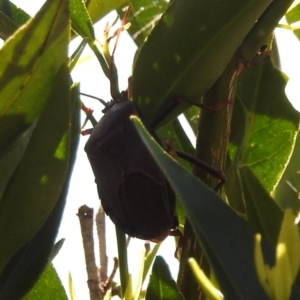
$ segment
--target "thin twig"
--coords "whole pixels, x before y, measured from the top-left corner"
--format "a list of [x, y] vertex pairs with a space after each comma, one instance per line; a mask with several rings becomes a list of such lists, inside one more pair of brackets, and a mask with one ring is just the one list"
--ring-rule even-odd
[[[102, 285], [107, 282], [108, 278], [108, 270], [107, 272], [108, 266], [108, 261], [106, 245], [106, 233], [105, 218], [105, 214], [103, 209], [101, 205], [96, 216], [96, 224], [98, 237], [99, 245], [100, 265], [99, 275], [100, 277], [100, 285], [102, 290]], [[101, 291], [104, 292], [104, 290]]]
[[106, 291], [111, 288], [113, 280], [119, 265], [118, 260], [115, 256], [114, 261], [114, 266], [110, 276], [109, 277], [106, 281], [107, 282], [101, 282], [101, 288], [104, 292], [104, 293], [108, 292]]
[[95, 261], [94, 245], [93, 232], [93, 210], [85, 205], [79, 208], [78, 212], [79, 222], [80, 220], [81, 232], [83, 241], [83, 245], [85, 254], [86, 267], [88, 278], [87, 282], [90, 294], [90, 300], [99, 300], [102, 294], [99, 286], [98, 271]]

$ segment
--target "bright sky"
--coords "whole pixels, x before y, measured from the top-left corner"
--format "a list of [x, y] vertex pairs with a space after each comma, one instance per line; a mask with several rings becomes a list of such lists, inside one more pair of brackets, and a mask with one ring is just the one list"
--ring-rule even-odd
[[[78, 154], [70, 186], [66, 208], [58, 238], [66, 238], [66, 241], [59, 255], [55, 258], [54, 263], [62, 279], [63, 283], [67, 286], [68, 270], [72, 275], [78, 299], [88, 299], [88, 293], [86, 285], [86, 276], [83, 252], [82, 248], [79, 223], [76, 214], [79, 207], [84, 204], [97, 209], [99, 204], [99, 200], [90, 166], [83, 149], [87, 137], [82, 137], [78, 150]], [[282, 67], [290, 78], [287, 90], [288, 97], [294, 102], [294, 106], [300, 111], [299, 87], [300, 69], [300, 44], [290, 31], [279, 29], [277, 31], [277, 37], [279, 41], [279, 50], [289, 54], [282, 57]], [[73, 80], [80, 82], [81, 86], [81, 91], [110, 101], [109, 82], [103, 75], [98, 63], [94, 58], [77, 67], [72, 74]], [[120, 86], [121, 90], [127, 88], [127, 79], [131, 74], [131, 67], [136, 47], [126, 33], [122, 33], [116, 52], [115, 58], [121, 80]], [[173, 256], [175, 246], [173, 238], [168, 238], [163, 244], [163, 252], [170, 266], [174, 266], [174, 271], [176, 274], [177, 264]], [[27, 11], [30, 15], [34, 15], [45, 1], [43, 0], [28, 1], [18, 0], [11, 0], [17, 5]], [[109, 233], [107, 237], [109, 246], [108, 253], [110, 261], [117, 255], [114, 226], [109, 222], [107, 224]], [[95, 26], [96, 36], [100, 36], [107, 20], [114, 21], [114, 17], [111, 16]], [[97, 111], [101, 111], [101, 107], [97, 101], [85, 99], [85, 104]], [[143, 246], [143, 242], [133, 239], [131, 247], [141, 249]], [[88, 56], [93, 57], [92, 52], [87, 49], [83, 56]], [[72, 44], [70, 52], [75, 48]], [[136, 260], [133, 256], [131, 261]]]

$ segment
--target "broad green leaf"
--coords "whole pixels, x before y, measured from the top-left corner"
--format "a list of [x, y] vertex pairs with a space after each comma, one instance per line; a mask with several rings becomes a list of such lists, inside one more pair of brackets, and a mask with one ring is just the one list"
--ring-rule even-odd
[[93, 24], [91, 20], [86, 7], [83, 1], [81, 0], [70, 0], [70, 15], [72, 23], [72, 29], [83, 38], [88, 37], [94, 40], [95, 38], [93, 27]]
[[13, 145], [25, 130], [37, 120], [44, 106], [56, 73], [67, 57], [67, 50], [69, 34], [68, 0], [61, 1], [57, 0], [52, 1], [48, 0], [36, 16], [25, 25], [15, 32], [13, 38], [7, 40], [0, 52], [0, 137], [0, 151], [2, 155]]
[[[63, 186], [62, 191], [56, 204], [45, 223], [35, 236], [29, 241], [15, 254], [6, 267], [0, 278], [0, 299], [4, 300], [15, 299], [21, 299], [32, 287], [44, 271], [44, 269], [57, 253], [62, 244], [62, 240], [54, 245], [55, 240], [60, 224], [61, 219], [65, 204], [66, 198], [68, 191], [68, 185], [72, 172], [72, 167], [75, 160], [77, 145], [79, 137], [78, 133], [80, 125], [79, 119], [80, 103], [78, 96], [78, 89], [76, 86], [72, 90], [72, 101], [73, 105], [72, 122], [71, 153], [67, 178]], [[41, 293], [35, 289], [35, 296], [38, 297]], [[50, 279], [46, 279], [46, 284]], [[64, 80], [65, 84], [69, 81]]]
[[13, 255], [28, 241], [33, 237], [44, 224], [54, 207], [62, 191], [67, 175], [69, 166], [70, 152], [71, 116], [71, 108], [69, 96], [70, 82], [68, 70], [65, 63], [58, 74], [52, 88], [48, 102], [35, 128], [23, 157], [15, 173], [7, 186], [0, 203], [0, 273]]
[[147, 290], [146, 296], [145, 300], [182, 300], [183, 298], [179, 292], [176, 283], [172, 277], [168, 266], [165, 261], [161, 256], [157, 256], [155, 260], [152, 268], [152, 272], [150, 277], [150, 281]]
[[[267, 7], [272, 2], [268, 0], [260, 1], [256, 0], [248, 1], [242, 1], [238, 0], [222, 2], [218, 1], [204, 1], [192, 0], [187, 2], [174, 0], [170, 4], [167, 10], [163, 15], [138, 54], [133, 72], [132, 87], [132, 97], [146, 118], [146, 122], [151, 124], [162, 107], [179, 98], [185, 98], [195, 101], [199, 101], [202, 95], [208, 90], [221, 74], [251, 28]], [[180, 106], [177, 111], [182, 111], [184, 107]]]
[[49, 263], [53, 255], [54, 243], [59, 228], [60, 222], [64, 208], [68, 187], [68, 181], [64, 186], [61, 194], [54, 208], [45, 223], [35, 236], [22, 247], [14, 256], [7, 265], [0, 277], [0, 299], [4, 300], [15, 299], [22, 299], [31, 289], [44, 271], [44, 270]]
[[[258, 280], [254, 263], [254, 233], [248, 223], [237, 215], [216, 193], [207, 187], [199, 180], [184, 169], [165, 153], [161, 149], [148, 134], [137, 119], [132, 117], [134, 123], [144, 142], [162, 170], [169, 180], [174, 190], [180, 199], [186, 211], [188, 218], [192, 225], [199, 242], [202, 246], [208, 259], [215, 273], [225, 299], [267, 299], [267, 297]], [[269, 262], [274, 253], [266, 244], [262, 244]]]
[[42, 276], [32, 290], [25, 296], [24, 300], [54, 300], [52, 299], [59, 300], [66, 300], [68, 299], [64, 289], [60, 280], [52, 264], [49, 264]]
[[95, 23], [101, 19], [107, 14], [113, 10], [118, 8], [124, 5], [129, 2], [126, 0], [101, 0], [103, 1], [95, 0], [89, 0], [87, 1], [86, 2], [86, 6], [93, 23]]
[[257, 67], [248, 69], [244, 71], [238, 83], [237, 92], [237, 100], [234, 108], [232, 130], [231, 141], [233, 145], [230, 149], [232, 160], [235, 156], [237, 161], [233, 162], [238, 166], [249, 165], [268, 191], [272, 191], [280, 178], [290, 157], [295, 141], [295, 137], [298, 130], [300, 115], [293, 107], [288, 100], [284, 91], [286, 83], [286, 78], [282, 73], [273, 67], [270, 61]]

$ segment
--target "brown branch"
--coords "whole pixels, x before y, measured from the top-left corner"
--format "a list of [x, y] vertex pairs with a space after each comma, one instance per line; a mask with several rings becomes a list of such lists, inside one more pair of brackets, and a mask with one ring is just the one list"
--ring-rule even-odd
[[106, 248], [106, 233], [105, 218], [105, 214], [103, 209], [101, 205], [96, 216], [96, 225], [98, 237], [99, 245], [100, 265], [99, 275], [100, 277], [100, 284], [102, 292], [104, 292], [104, 289], [102, 289], [102, 285], [107, 282], [108, 278], [108, 270], [107, 272], [108, 266], [108, 260]]
[[90, 294], [90, 300], [97, 300], [101, 299], [102, 295], [99, 285], [98, 270], [95, 261], [94, 245], [93, 232], [93, 210], [85, 205], [80, 207], [78, 211], [78, 215], [80, 223], [83, 242], [84, 251], [85, 255], [86, 267], [88, 278], [87, 282]]

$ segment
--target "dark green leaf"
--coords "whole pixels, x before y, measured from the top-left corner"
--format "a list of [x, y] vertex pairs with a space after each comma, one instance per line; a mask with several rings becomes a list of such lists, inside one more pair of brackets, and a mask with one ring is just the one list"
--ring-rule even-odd
[[[68, 186], [76, 156], [77, 145], [79, 137], [78, 132], [80, 125], [79, 118], [80, 106], [78, 85], [72, 88], [72, 95], [71, 97], [73, 106], [72, 121], [71, 150], [70, 160], [67, 178], [65, 182], [60, 196], [54, 208], [46, 222], [41, 229], [30, 242], [26, 243], [14, 258], [15, 266], [10, 261], [10, 265], [6, 268], [8, 273], [3, 275], [2, 279], [6, 280], [5, 287], [1, 289], [0, 296], [1, 299], [17, 299], [27, 293], [41, 274], [44, 268], [54, 257], [62, 246], [64, 240], [61, 240], [54, 245], [54, 241], [59, 228], [61, 218], [65, 204], [66, 198], [68, 191]], [[55, 299], [65, 299], [65, 294], [60, 282], [57, 277], [55, 271], [48, 267], [41, 278], [26, 298], [27, 299], [47, 299], [47, 297]], [[18, 285], [18, 289], [13, 288]], [[68, 82], [65, 78], [64, 83]]]
[[[267, 0], [261, 1], [257, 0], [249, 1], [234, 0], [229, 2], [192, 0], [187, 2], [174, 0], [150, 35], [139, 53], [133, 70], [132, 89], [132, 96], [146, 118], [146, 122], [151, 124], [162, 107], [166, 107], [171, 102], [180, 97], [196, 101], [208, 90], [217, 79], [225, 68], [231, 58], [241, 44], [244, 38], [271, 1]], [[179, 108], [173, 115], [183, 110], [184, 106]]]
[[57, 76], [52, 88], [47, 105], [35, 128], [20, 164], [6, 188], [0, 203], [0, 268], [1, 272], [12, 256], [28, 241], [35, 235], [44, 224], [49, 216], [62, 192], [69, 168], [70, 158], [71, 110], [69, 95], [70, 83], [68, 70], [65, 63]]
[[161, 256], [157, 256], [154, 262], [146, 295], [146, 300], [183, 300], [182, 296], [179, 292], [176, 283], [172, 277], [168, 266], [165, 261]]
[[[164, 173], [168, 178], [174, 190], [181, 200], [200, 244], [201, 244], [213, 268], [225, 298], [228, 299], [268, 299], [258, 280], [254, 262], [254, 233], [248, 223], [243, 219], [237, 216], [229, 207], [216, 193], [207, 187], [199, 180], [184, 169], [166, 154], [162, 150], [146, 132], [136, 118], [132, 118], [137, 129], [149, 150], [152, 154]], [[269, 264], [272, 262], [272, 258], [274, 253], [269, 246], [263, 243], [264, 253]]]
[[25, 130], [37, 120], [44, 106], [56, 73], [67, 57], [67, 51], [69, 32], [68, 1], [47, 1], [38, 14], [28, 23], [21, 28], [14, 34], [14, 38], [8, 40], [0, 51], [0, 84], [1, 88], [0, 93], [0, 147], [2, 156], [13, 145]]

